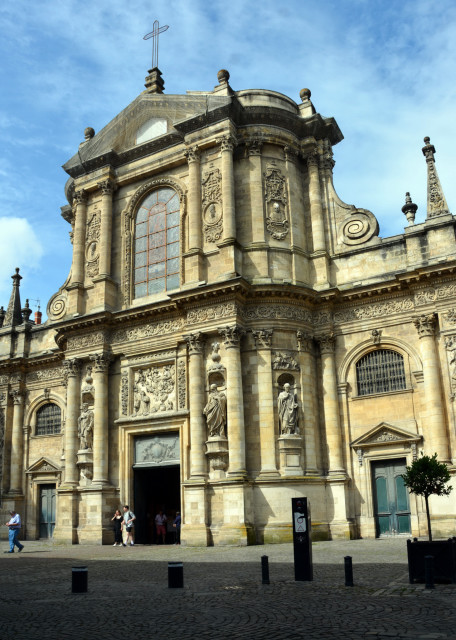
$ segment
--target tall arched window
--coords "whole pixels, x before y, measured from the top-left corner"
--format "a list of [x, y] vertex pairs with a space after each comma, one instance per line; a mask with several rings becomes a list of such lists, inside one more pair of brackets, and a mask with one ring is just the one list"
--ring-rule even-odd
[[59, 406], [49, 402], [38, 409], [36, 417], [36, 435], [48, 435], [59, 434], [61, 431], [61, 411]]
[[135, 294], [136, 298], [176, 289], [180, 286], [180, 241], [180, 204], [178, 195], [172, 188], [164, 187], [152, 192], [143, 200], [136, 215], [135, 234], [135, 263], [134, 274]]
[[404, 389], [406, 388], [406, 380], [404, 367], [404, 363], [402, 355], [394, 351], [386, 349], [379, 349], [368, 353], [357, 362], [356, 369], [358, 395], [364, 395], [389, 392]]

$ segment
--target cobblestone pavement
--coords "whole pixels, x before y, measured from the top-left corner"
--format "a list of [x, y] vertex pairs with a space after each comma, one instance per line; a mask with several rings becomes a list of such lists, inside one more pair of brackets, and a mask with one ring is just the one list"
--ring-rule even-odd
[[[40, 541], [26, 542], [23, 553], [0, 554], [0, 639], [31, 640], [87, 640], [157, 638], [200, 639], [316, 639], [425, 640], [456, 639], [456, 585], [436, 585], [435, 590], [426, 590], [423, 585], [409, 585], [408, 580], [405, 538], [387, 540], [369, 540], [320, 542], [313, 545], [314, 580], [310, 582], [294, 582], [292, 544], [270, 545], [242, 548], [189, 548], [170, 546], [136, 546], [132, 548], [105, 546], [83, 546], [63, 547]], [[71, 594], [71, 570], [73, 566], [88, 566], [88, 593]], [[168, 589], [167, 561], [184, 561], [184, 589]], [[355, 587], [344, 587], [344, 559], [346, 555], [352, 556]], [[261, 555], [269, 556], [270, 585], [261, 585]]]

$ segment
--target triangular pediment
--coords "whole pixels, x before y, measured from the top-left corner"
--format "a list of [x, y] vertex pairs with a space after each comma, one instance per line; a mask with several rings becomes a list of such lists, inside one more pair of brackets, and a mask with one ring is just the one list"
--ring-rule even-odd
[[384, 445], [402, 443], [416, 443], [422, 440], [422, 436], [386, 422], [382, 421], [366, 433], [352, 442], [350, 446], [354, 448], [360, 448], [377, 445]]
[[26, 473], [30, 474], [43, 473], [60, 473], [62, 469], [58, 466], [47, 457], [43, 457], [36, 461], [27, 469]]

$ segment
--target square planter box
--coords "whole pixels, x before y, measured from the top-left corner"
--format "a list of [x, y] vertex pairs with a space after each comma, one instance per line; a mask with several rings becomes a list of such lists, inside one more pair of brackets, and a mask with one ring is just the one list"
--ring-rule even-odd
[[409, 583], [425, 583], [425, 556], [434, 556], [434, 581], [437, 583], [456, 583], [456, 538], [451, 538], [447, 540], [427, 541], [407, 540], [407, 548], [409, 575]]

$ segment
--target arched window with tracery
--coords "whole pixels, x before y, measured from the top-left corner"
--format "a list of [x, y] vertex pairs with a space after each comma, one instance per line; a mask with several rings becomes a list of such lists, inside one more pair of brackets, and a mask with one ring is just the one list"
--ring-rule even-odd
[[61, 410], [59, 406], [53, 403], [49, 403], [42, 406], [37, 410], [36, 419], [36, 435], [40, 436], [43, 435], [50, 435], [59, 434], [61, 431]]
[[155, 190], [145, 197], [137, 210], [135, 225], [134, 282], [135, 299], [180, 288], [180, 202], [178, 194], [170, 187], [163, 187]]
[[379, 349], [370, 352], [361, 358], [356, 364], [356, 372], [358, 395], [366, 395], [380, 393], [384, 393], [401, 390], [406, 388], [406, 380], [403, 355], [395, 351], [387, 349]]

